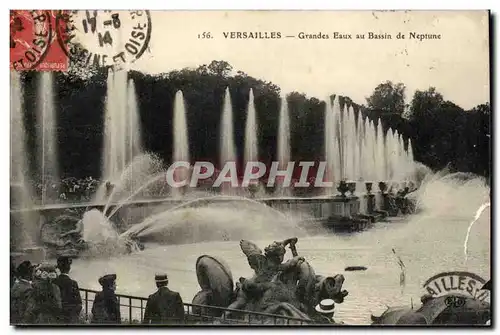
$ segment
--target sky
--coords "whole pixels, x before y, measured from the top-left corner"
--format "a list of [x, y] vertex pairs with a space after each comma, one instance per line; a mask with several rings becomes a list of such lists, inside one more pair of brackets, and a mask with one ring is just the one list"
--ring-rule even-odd
[[[400, 11], [396, 12], [344, 11], [189, 11], [181, 12], [151, 11], [152, 31], [149, 50], [130, 67], [143, 72], [154, 74], [209, 63], [213, 60], [224, 60], [230, 63], [235, 70], [241, 70], [254, 77], [275, 83], [281, 87], [283, 93], [297, 91], [319, 98], [324, 98], [332, 93], [348, 96], [358, 103], [364, 103], [377, 85], [388, 80], [404, 83], [407, 87], [406, 100], [410, 101], [416, 89], [424, 90], [433, 85], [445, 98], [466, 109], [489, 101], [489, 60], [488, 15], [487, 11]], [[281, 32], [282, 39], [226, 39], [223, 32]], [[334, 32], [352, 35], [353, 39], [313, 39], [285, 38], [285, 36], [296, 36], [301, 32], [312, 34], [324, 33], [332, 37]], [[422, 41], [409, 38], [409, 32], [420, 34], [439, 34], [442, 38]], [[368, 32], [392, 34], [392, 39], [368, 39]], [[210, 32], [212, 39], [199, 39], [198, 34]], [[365, 40], [355, 39], [355, 34], [365, 34]], [[407, 39], [395, 39], [399, 32], [405, 35]]]

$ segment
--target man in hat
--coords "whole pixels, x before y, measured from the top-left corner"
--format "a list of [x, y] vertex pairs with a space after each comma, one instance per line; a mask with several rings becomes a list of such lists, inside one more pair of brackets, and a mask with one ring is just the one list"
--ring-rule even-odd
[[21, 323], [23, 319], [27, 306], [27, 299], [32, 289], [32, 285], [31, 281], [33, 278], [33, 267], [30, 261], [24, 261], [17, 267], [16, 272], [17, 279], [14, 283], [11, 289], [11, 324], [15, 325]]
[[181, 324], [184, 320], [184, 305], [179, 293], [172, 291], [167, 287], [168, 283], [168, 278], [166, 274], [157, 274], [155, 277], [156, 285], [158, 289], [156, 292], [149, 296], [144, 315], [143, 324]]
[[325, 300], [321, 300], [319, 304], [315, 307], [316, 312], [318, 313], [315, 318], [316, 322], [319, 324], [336, 324], [333, 320], [334, 310], [335, 304], [334, 306], [334, 301], [331, 299], [323, 299]]
[[99, 278], [99, 282], [102, 287], [102, 291], [96, 294], [95, 297], [92, 309], [92, 323], [103, 324], [121, 324], [121, 317], [119, 301], [115, 293], [116, 287], [116, 274], [109, 274]]
[[70, 278], [68, 274], [71, 268], [72, 259], [68, 257], [62, 256], [57, 259], [57, 267], [61, 272], [57, 279], [53, 282], [59, 287], [61, 293], [62, 309], [61, 319], [60, 322], [64, 324], [72, 324], [79, 323], [79, 318], [82, 307], [82, 300], [80, 295], [78, 283]]

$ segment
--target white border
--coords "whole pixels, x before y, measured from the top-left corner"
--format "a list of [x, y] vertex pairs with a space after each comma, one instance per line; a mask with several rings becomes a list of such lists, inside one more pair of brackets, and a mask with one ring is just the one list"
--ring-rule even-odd
[[[279, 0], [228, 1], [214, 0], [207, 4], [207, 1], [179, 0], [162, 1], [144, 0], [139, 1], [123, 0], [119, 1], [107, 1], [104, 7], [115, 9], [127, 9], [138, 8], [139, 4], [141, 9], [187, 9], [191, 10], [200, 9], [287, 9], [336, 9], [340, 10], [383, 9], [389, 10], [404, 9], [441, 9], [445, 10], [456, 9], [492, 9], [493, 13], [499, 13], [499, 1], [487, 0], [479, 0], [471, 1], [459, 0], [451, 1], [438, 7], [438, 3], [434, 0], [407, 1], [381, 0], [375, 3], [359, 0], [346, 1], [342, 3], [328, 3], [324, 1], [310, 0], [306, 1], [294, 0]], [[9, 141], [9, 80], [8, 53], [4, 51], [1, 55], [2, 59], [0, 68], [3, 74], [0, 79], [2, 85], [1, 100], [4, 105], [0, 127], [1, 164], [0, 205], [2, 209], [3, 224], [8, 228], [10, 219], [9, 212]], [[103, 8], [103, 1], [91, 0], [70, 3], [61, 0], [43, 1], [26, 0], [14, 4], [18, 7], [12, 9], [41, 9], [60, 9]], [[0, 277], [3, 283], [0, 287], [3, 292], [0, 296], [3, 296], [0, 315], [2, 328], [8, 327], [7, 331], [10, 335], [15, 329], [9, 326], [9, 295], [7, 282], [9, 281], [7, 258], [9, 246], [8, 235], [4, 227], [3, 242], [4, 255], [0, 258], [4, 275]], [[3, 22], [2, 44], [6, 50], [8, 36], [7, 23], [7, 8], [1, 17]], [[264, 333], [279, 331], [294, 332], [299, 329], [262, 329], [254, 328], [250, 331], [256, 331]], [[329, 334], [332, 330], [323, 328], [315, 330], [308, 330], [317, 333]], [[385, 330], [379, 328], [369, 330], [370, 333], [380, 333]], [[90, 329], [93, 333], [114, 331], [110, 329], [102, 330]], [[147, 329], [132, 329], [134, 333], [146, 333]], [[188, 332], [207, 331], [207, 328], [187, 330]], [[493, 129], [498, 129], [499, 118], [497, 115]], [[358, 331], [368, 331], [367, 327], [359, 330], [348, 328], [349, 332]], [[495, 154], [498, 154], [499, 144], [495, 141]], [[498, 87], [496, 85], [494, 95], [498, 98]], [[239, 328], [228, 332], [237, 333], [243, 328]], [[498, 306], [495, 314], [494, 320], [498, 320]], [[495, 26], [495, 36], [498, 41], [498, 30]], [[397, 333], [406, 331], [406, 329], [400, 329]], [[427, 330], [413, 330], [420, 333]], [[496, 238], [499, 231], [497, 227], [495, 237]], [[448, 331], [439, 328], [439, 332]], [[167, 329], [168, 333], [175, 330]], [[495, 198], [495, 208], [498, 202]], [[499, 64], [496, 62], [496, 71]], [[219, 331], [217, 328], [210, 331]], [[493, 61], [498, 61], [498, 56]], [[52, 330], [40, 330], [46, 332]], [[65, 330], [69, 333], [73, 330]]]

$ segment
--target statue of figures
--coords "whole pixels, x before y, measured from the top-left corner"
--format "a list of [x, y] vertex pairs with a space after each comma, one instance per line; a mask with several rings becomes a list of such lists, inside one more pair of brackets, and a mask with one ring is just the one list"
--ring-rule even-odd
[[[295, 245], [298, 241], [297, 238], [292, 238], [279, 242], [275, 241], [264, 249], [264, 256], [258, 246], [257, 246], [252, 242], [245, 240], [240, 240], [240, 248], [247, 257], [248, 262], [250, 266], [255, 272], [254, 280], [258, 282], [265, 281], [273, 281], [283, 279], [282, 275], [292, 272], [295, 269], [304, 261], [304, 258], [297, 255]], [[290, 245], [294, 257], [283, 264], [284, 256], [286, 252], [285, 246]]]
[[[298, 256], [295, 246], [298, 238], [292, 238], [279, 242], [274, 242], [265, 248], [264, 252], [252, 242], [244, 240], [240, 241], [240, 248], [247, 257], [248, 263], [255, 273], [250, 279], [240, 278], [234, 290], [232, 276], [228, 267], [219, 260], [207, 255], [200, 256], [197, 261], [197, 276], [202, 289], [193, 299], [194, 304], [224, 307], [234, 310], [252, 311], [304, 319], [308, 319], [317, 304], [323, 299], [331, 299], [340, 304], [348, 293], [341, 289], [345, 278], [341, 275], [327, 277], [316, 275], [313, 269], [303, 257]], [[283, 263], [287, 245], [292, 251], [293, 258]], [[224, 316], [227, 320], [239, 316], [228, 310]]]

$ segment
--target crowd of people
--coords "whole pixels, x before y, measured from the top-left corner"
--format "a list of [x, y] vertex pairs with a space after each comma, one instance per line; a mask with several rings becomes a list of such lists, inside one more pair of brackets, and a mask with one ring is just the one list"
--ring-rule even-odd
[[[82, 300], [78, 283], [69, 277], [72, 261], [70, 257], [58, 257], [57, 265], [47, 264], [32, 265], [30, 261], [25, 261], [15, 268], [11, 260], [11, 301], [10, 305], [11, 325], [23, 325], [82, 324], [86, 323], [95, 324], [121, 324], [120, 302], [116, 294], [116, 274], [108, 274], [97, 279], [103, 290], [96, 293], [93, 302], [90, 317], [82, 312]], [[184, 305], [179, 293], [173, 291], [168, 288], [168, 278], [166, 274], [157, 274], [155, 278], [157, 291], [148, 297], [142, 324], [178, 324], [184, 322]]]
[[[103, 290], [95, 294], [90, 315], [86, 315], [82, 309], [83, 305], [78, 283], [69, 276], [72, 260], [68, 257], [58, 257], [56, 265], [46, 263], [34, 265], [29, 261], [25, 261], [16, 267], [11, 259], [10, 320], [12, 325], [36, 325], [107, 324], [120, 325], [123, 321], [120, 310], [120, 302], [116, 292], [116, 274], [108, 274], [97, 279]], [[168, 289], [168, 276], [164, 274], [156, 274], [155, 279], [157, 290], [148, 297], [141, 323], [145, 325], [154, 324], [178, 325], [186, 322], [183, 300], [179, 293]], [[317, 314], [314, 321], [323, 324], [334, 324], [333, 316], [334, 312], [334, 301], [330, 299], [324, 299], [315, 308]]]

